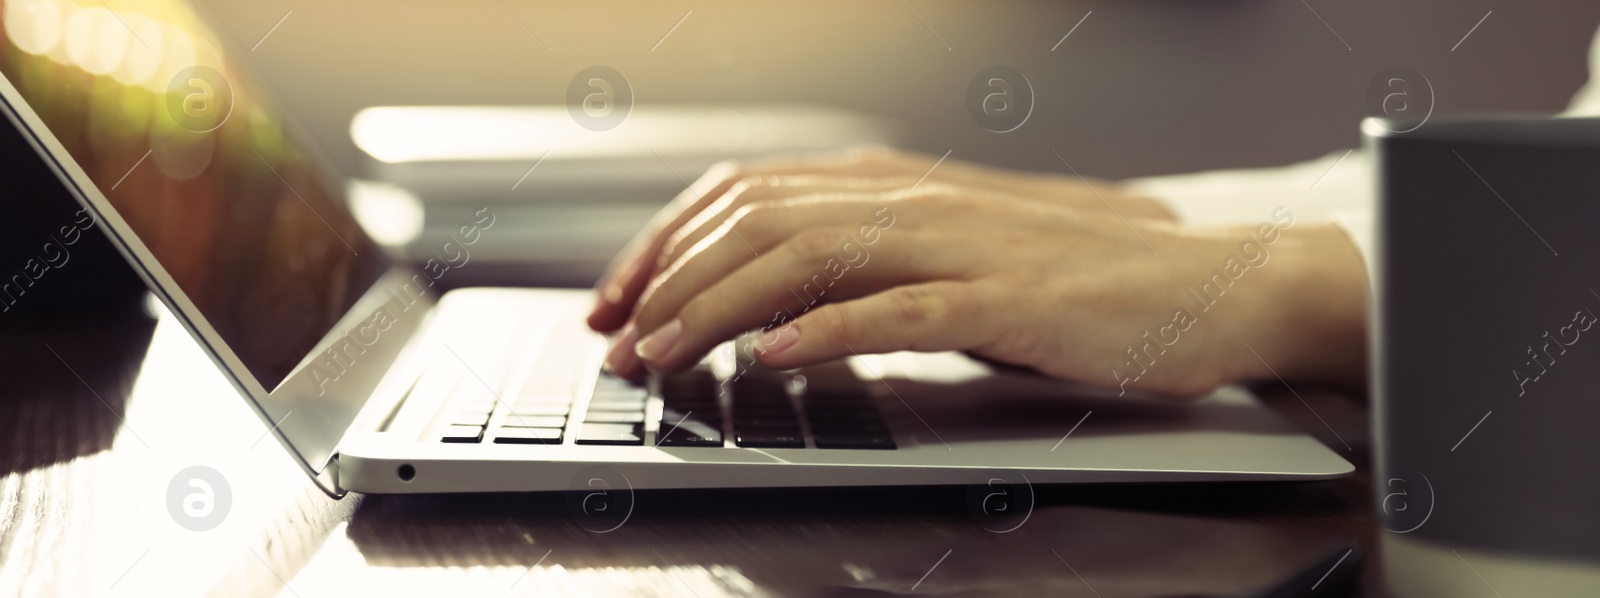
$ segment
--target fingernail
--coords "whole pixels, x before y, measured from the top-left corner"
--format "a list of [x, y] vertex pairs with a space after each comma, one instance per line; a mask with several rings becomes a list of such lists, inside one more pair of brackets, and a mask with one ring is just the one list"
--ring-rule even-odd
[[799, 330], [797, 325], [791, 323], [787, 328], [774, 328], [766, 331], [757, 339], [763, 348], [763, 355], [776, 355], [795, 345], [799, 337]]
[[609, 352], [605, 363], [613, 373], [624, 374], [631, 371], [637, 363], [638, 357], [634, 351], [634, 347], [637, 342], [637, 331], [632, 323], [627, 323]]
[[675, 319], [664, 326], [647, 336], [637, 344], [636, 351], [637, 355], [647, 361], [660, 361], [667, 357], [678, 343], [682, 332], [683, 326], [680, 319]]

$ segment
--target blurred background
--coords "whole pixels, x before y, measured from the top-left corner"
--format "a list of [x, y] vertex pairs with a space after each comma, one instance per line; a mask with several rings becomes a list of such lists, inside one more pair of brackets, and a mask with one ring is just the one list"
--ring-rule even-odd
[[[347, 175], [388, 179], [350, 139], [350, 121], [361, 109], [381, 105], [563, 105], [572, 74], [592, 65], [611, 66], [630, 80], [639, 114], [653, 107], [782, 103], [827, 107], [876, 119], [886, 140], [923, 152], [1024, 169], [1062, 172], [1053, 147], [1085, 175], [1114, 178], [1290, 163], [1357, 146], [1367, 84], [1384, 67], [1403, 64], [1426, 74], [1435, 89], [1436, 113], [1557, 112], [1586, 79], [1586, 54], [1600, 17], [1600, 3], [1567, 0], [1506, 3], [1481, 0], [1348, 1], [1198, 0], [975, 2], [924, 0], [772, 2], [532, 2], [524, 0], [453, 2], [355, 0], [313, 3], [282, 2], [226, 3], [212, 7], [224, 30], [248, 46], [290, 10], [294, 12], [251, 56], [269, 83]], [[537, 252], [545, 268], [468, 268], [457, 282], [584, 284], [649, 213], [707, 164], [690, 159], [616, 194], [603, 191], [604, 175], [576, 185], [553, 183], [555, 161], [541, 166], [508, 197], [538, 210], [509, 217], [519, 228], [540, 220], [552, 226], [534, 232], [557, 242], [485, 247], [485, 261], [507, 262]], [[1036, 95], [1032, 118], [1017, 131], [998, 135], [976, 125], [965, 108], [965, 90], [976, 71], [1000, 63], [1027, 75]], [[505, 169], [480, 196], [458, 186], [464, 197], [423, 193], [431, 201], [497, 202], [526, 166]], [[463, 220], [458, 210], [434, 209], [429, 214], [430, 231]], [[1462, 38], [1491, 10], [1495, 12], [1462, 43]]]
[[[269, 89], [353, 186], [358, 216], [381, 214], [399, 228], [377, 238], [423, 260], [475, 211], [489, 206], [501, 226], [473, 250], [473, 265], [453, 273], [446, 284], [588, 285], [611, 255], [659, 206], [716, 159], [880, 140], [931, 154], [1022, 169], [1065, 172], [1053, 148], [1086, 176], [1113, 178], [1286, 164], [1357, 146], [1369, 83], [1384, 68], [1401, 64], [1423, 73], [1433, 86], [1436, 114], [1559, 111], [1586, 79], [1586, 56], [1600, 18], [1600, 3], [1547, 0], [1511, 4], [1484, 0], [1173, 0], [972, 2], [933, 0], [766, 2], [557, 2], [506, 0], [456, 2], [344, 0], [309, 2], [272, 0], [208, 4], [213, 19]], [[976, 72], [996, 64], [1027, 76], [1035, 95], [1033, 112], [1024, 126], [1002, 135], [982, 128], [968, 115], [966, 90]], [[569, 84], [577, 72], [600, 64], [624, 76], [634, 95], [632, 119], [609, 131], [583, 131], [566, 118]], [[498, 131], [455, 126], [462, 113], [368, 112], [375, 136], [363, 145], [351, 135], [362, 110], [383, 106], [495, 106], [522, 110], [525, 127]], [[111, 10], [137, 13], [137, 4], [111, 0]], [[574, 152], [575, 129], [589, 153]]]
[[[346, 169], [354, 170], [360, 158], [347, 133], [351, 117], [366, 106], [408, 104], [562, 104], [571, 74], [596, 63], [612, 66], [631, 80], [639, 104], [811, 102], [876, 116], [902, 126], [905, 146], [933, 153], [1036, 170], [1059, 169], [1047, 146], [1070, 156], [1080, 171], [1110, 178], [1286, 163], [1357, 145], [1367, 83], [1383, 67], [1401, 63], [1427, 74], [1437, 91], [1437, 112], [1557, 112], [1586, 78], [1586, 51], [1600, 21], [1600, 3], [1553, 0], [1507, 3], [1488, 0], [1339, 0], [1190, 0], [973, 2], [933, 0], [766, 2], [551, 2], [522, 0], [453, 2], [337, 0], [317, 3], [280, 1], [220, 3], [211, 8], [227, 32], [249, 46], [291, 8], [294, 12], [251, 56], [270, 83]], [[964, 91], [974, 72], [994, 64], [1007, 64], [1030, 77], [1038, 101], [1027, 127], [1001, 136], [983, 130], [967, 118]], [[1491, 9], [1495, 11], [1455, 52], [1449, 50]], [[694, 12], [652, 53], [651, 48], [689, 9]], [[1094, 12], [1055, 51], [1050, 49], [1090, 11]]]

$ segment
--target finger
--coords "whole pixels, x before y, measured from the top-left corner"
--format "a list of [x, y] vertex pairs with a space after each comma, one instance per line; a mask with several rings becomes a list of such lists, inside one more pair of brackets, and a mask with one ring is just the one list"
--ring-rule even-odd
[[[657, 271], [663, 270], [675, 263], [702, 240], [726, 225], [749, 206], [811, 196], [831, 195], [839, 197], [908, 188], [915, 181], [905, 177], [871, 178], [819, 176], [794, 176], [786, 177], [770, 176], [741, 181], [722, 197], [684, 225], [664, 245], [657, 263]], [[864, 219], [872, 214], [869, 210], [860, 215]], [[841, 224], [851, 221], [841, 220]]]
[[628, 295], [639, 292], [633, 285], [641, 286], [647, 281], [635, 275], [634, 271], [640, 263], [640, 257], [645, 250], [646, 237], [640, 236], [631, 241], [615, 256], [596, 286], [599, 291], [594, 307], [586, 318], [587, 324], [594, 330], [601, 332], [609, 332], [617, 329], [627, 318], [629, 312], [622, 307], [624, 300]]
[[915, 173], [923, 183], [942, 183], [1000, 192], [1030, 201], [1105, 209], [1113, 206], [1131, 217], [1144, 218], [1172, 219], [1171, 213], [1158, 202], [1142, 198], [1124, 198], [1121, 184], [1106, 180], [1082, 176], [1072, 169], [1065, 173], [1043, 173], [1003, 169], [946, 157], [942, 160], [936, 156], [899, 151], [879, 149], [864, 151], [863, 161], [874, 166], [880, 172]]
[[596, 287], [599, 291], [596, 303], [587, 319], [589, 326], [598, 331], [607, 332], [615, 330], [627, 321], [634, 300], [654, 273], [643, 271], [642, 264], [651, 263], [661, 244], [669, 234], [698, 211], [696, 207], [714, 200], [716, 189], [738, 172], [738, 166], [729, 162], [715, 165], [655, 214], [642, 230], [609, 265], [598, 281]]
[[[877, 224], [891, 224], [905, 214], [895, 214], [884, 204], [892, 199], [879, 195], [858, 195], [826, 195], [779, 201], [764, 201], [746, 207], [667, 270], [656, 277], [640, 299], [634, 318], [647, 328], [668, 319], [661, 316], [677, 312], [695, 296], [742, 267], [805, 233], [821, 238], [821, 246], [797, 249], [797, 245], [786, 246], [790, 256], [811, 260], [803, 264], [811, 270], [828, 269], [841, 270], [866, 265], [888, 229]], [[832, 256], [809, 256], [820, 251], [832, 251]], [[913, 206], [902, 203], [897, 208], [903, 213]], [[803, 278], [803, 273], [795, 273], [794, 277]], [[867, 222], [858, 226], [852, 222]], [[908, 230], [903, 223], [900, 230]]]
[[601, 331], [615, 330], [625, 322], [638, 295], [656, 271], [644, 265], [656, 263], [661, 248], [676, 231], [741, 181], [756, 180], [769, 176], [803, 175], [834, 171], [860, 173], [873, 172], [871, 164], [879, 162], [875, 156], [888, 152], [880, 148], [869, 147], [843, 152], [833, 152], [795, 157], [781, 157], [745, 164], [726, 162], [715, 165], [677, 196], [650, 221], [624, 252], [610, 264], [598, 283], [599, 299], [588, 318], [590, 326]]
[[796, 235], [788, 241], [705, 288], [679, 287], [642, 308], [634, 324], [643, 337], [635, 348], [637, 356], [650, 368], [657, 371], [677, 371], [691, 366], [712, 348], [746, 330], [793, 319], [821, 302], [846, 300], [891, 287], [949, 277], [971, 258], [946, 236], [909, 230], [867, 247], [842, 229], [814, 229]]
[[725, 194], [740, 181], [768, 176], [797, 176], [823, 174], [850, 177], [876, 177], [900, 175], [928, 176], [939, 162], [935, 159], [876, 147], [866, 147], [848, 151], [769, 159], [749, 164], [723, 163], [715, 166], [679, 195], [650, 222], [630, 246], [637, 244], [639, 250], [615, 261], [598, 283], [599, 297], [588, 319], [590, 326], [601, 331], [615, 330], [626, 321], [639, 294], [656, 272], [661, 249], [676, 231]]
[[852, 355], [882, 353], [906, 350], [923, 352], [974, 349], [993, 342], [997, 328], [989, 323], [993, 309], [976, 299], [971, 284], [954, 281], [937, 281], [928, 283], [897, 287], [850, 301], [822, 306], [785, 325], [769, 329], [759, 337], [754, 346], [756, 357], [762, 364], [779, 369], [790, 369], [817, 364]]
[[[883, 229], [847, 227], [839, 224], [872, 214], [874, 205], [881, 205], [881, 201], [871, 202], [865, 198], [848, 197], [837, 199], [792, 200], [788, 202], [756, 204], [748, 207], [716, 235], [708, 238], [698, 247], [667, 271], [658, 276], [641, 297], [636, 316], [649, 326], [664, 320], [657, 315], [675, 313], [690, 300], [716, 283], [801, 233], [828, 229], [844, 231], [843, 239], [832, 243], [833, 257], [816, 256], [811, 263], [793, 265], [806, 267], [814, 272], [829, 268], [829, 259], [833, 260], [832, 270], [842, 273], [845, 268], [864, 265], [873, 257], [874, 247], [884, 235]], [[791, 275], [793, 285], [811, 283], [803, 273]]]
[[862, 149], [860, 161], [865, 169], [880, 173], [891, 173], [914, 176], [923, 183], [941, 183], [980, 188], [1016, 195], [1029, 199], [1095, 201], [1090, 185], [1104, 193], [1112, 193], [1116, 188], [1111, 182], [1095, 179], [1082, 179], [1082, 186], [1078, 176], [1067, 178], [1060, 175], [997, 168], [958, 159], [947, 153], [941, 156], [880, 148]]

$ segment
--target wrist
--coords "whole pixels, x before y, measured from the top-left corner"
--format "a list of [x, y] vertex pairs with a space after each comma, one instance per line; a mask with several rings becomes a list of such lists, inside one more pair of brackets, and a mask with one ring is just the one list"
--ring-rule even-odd
[[1273, 250], [1273, 260], [1281, 260], [1267, 277], [1270, 291], [1259, 296], [1261, 303], [1256, 307], [1264, 322], [1246, 335], [1257, 355], [1244, 354], [1245, 379], [1285, 379], [1356, 385], [1365, 385], [1368, 282], [1365, 263], [1349, 237], [1333, 223], [1305, 223], [1282, 231], [1281, 241]]

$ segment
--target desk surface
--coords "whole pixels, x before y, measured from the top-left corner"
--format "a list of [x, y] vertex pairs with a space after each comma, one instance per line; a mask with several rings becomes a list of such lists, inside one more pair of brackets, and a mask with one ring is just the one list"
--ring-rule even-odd
[[[1068, 487], [1037, 488], [1034, 514], [1017, 534], [999, 535], [977, 528], [968, 512], [965, 488], [684, 491], [639, 493], [628, 525], [609, 534], [589, 533], [569, 517], [565, 495], [355, 496], [333, 502], [316, 489], [182, 332], [168, 322], [122, 319], [9, 328], [0, 339], [0, 527], [0, 594], [335, 595], [389, 588], [404, 593], [556, 594], [697, 596], [782, 594], [869, 595], [915, 592], [972, 595], [1052, 592], [1074, 596], [1190, 595], [1288, 550], [1278, 542], [1353, 537], [1369, 557], [1361, 585], [1375, 596], [1376, 524], [1372, 516], [1365, 413], [1360, 404], [1338, 394], [1309, 388], [1263, 387], [1262, 396], [1276, 410], [1359, 465], [1356, 476], [1319, 483]], [[210, 490], [210, 512], [225, 511], [210, 530], [182, 529], [171, 509], [208, 509], [176, 474], [194, 466], [211, 467], [224, 481]], [[1206, 531], [1215, 521], [1251, 523], [1223, 534]]]

